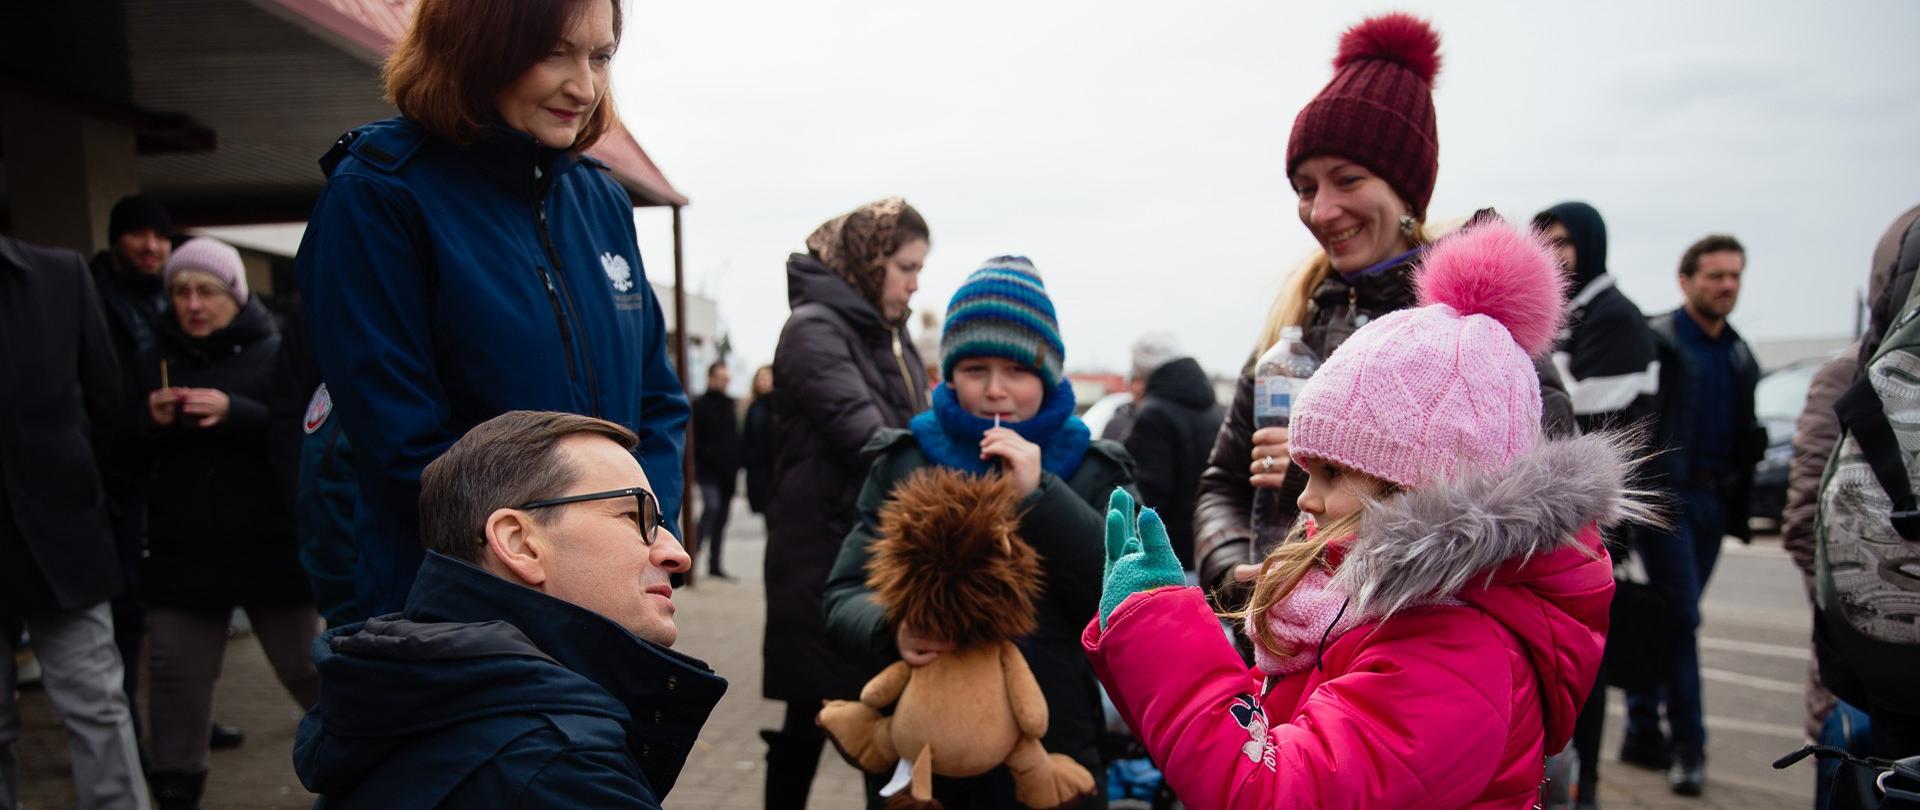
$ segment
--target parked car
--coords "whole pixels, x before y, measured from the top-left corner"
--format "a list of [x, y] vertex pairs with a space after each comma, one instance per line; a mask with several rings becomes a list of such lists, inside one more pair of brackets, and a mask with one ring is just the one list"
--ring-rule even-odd
[[1132, 402], [1132, 394], [1124, 391], [1108, 394], [1096, 400], [1089, 406], [1081, 417], [1095, 438], [1101, 437], [1106, 426], [1121, 408], [1130, 406]]
[[1768, 446], [1756, 467], [1752, 495], [1752, 518], [1763, 520], [1777, 530], [1783, 511], [1796, 422], [1803, 409], [1812, 380], [1826, 360], [1822, 358], [1797, 362], [1766, 373], [1758, 383], [1755, 396], [1756, 417], [1768, 433]]

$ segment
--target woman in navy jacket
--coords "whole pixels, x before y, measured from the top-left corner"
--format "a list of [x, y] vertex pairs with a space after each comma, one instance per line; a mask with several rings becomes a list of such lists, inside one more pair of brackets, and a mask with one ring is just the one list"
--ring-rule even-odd
[[426, 0], [386, 66], [387, 94], [403, 114], [344, 134], [321, 162], [330, 178], [308, 226], [295, 266], [316, 358], [355, 451], [360, 493], [356, 518], [361, 557], [357, 588], [363, 616], [400, 610], [422, 557], [416, 529], [419, 472], [470, 427], [502, 412], [519, 409], [574, 412], [618, 422], [641, 437], [636, 453], [668, 515], [676, 514], [682, 490], [681, 455], [689, 404], [666, 355], [666, 327], [641, 263], [628, 195], [585, 150], [617, 123], [608, 92], [609, 66], [621, 30], [618, 0], [531, 4], [510, 0]]

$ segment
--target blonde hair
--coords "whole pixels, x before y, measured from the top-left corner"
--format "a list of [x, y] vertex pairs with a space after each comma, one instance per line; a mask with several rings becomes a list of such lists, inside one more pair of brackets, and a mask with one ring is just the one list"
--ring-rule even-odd
[[1269, 653], [1282, 658], [1294, 655], [1298, 650], [1289, 649], [1274, 637], [1268, 622], [1257, 618], [1265, 616], [1272, 607], [1284, 601], [1306, 575], [1316, 569], [1331, 571], [1327, 556], [1330, 540], [1353, 536], [1358, 531], [1364, 510], [1339, 518], [1309, 535], [1304, 521], [1297, 522], [1285, 540], [1271, 551], [1263, 561], [1254, 581], [1253, 591], [1244, 609], [1229, 616], [1236, 621], [1251, 628], [1254, 642]]
[[[1287, 326], [1305, 326], [1314, 291], [1321, 285], [1333, 270], [1329, 258], [1323, 249], [1317, 248], [1290, 272], [1285, 283], [1270, 308], [1253, 353], [1255, 358], [1278, 342], [1281, 329]], [[1415, 247], [1423, 247], [1456, 230], [1465, 222], [1467, 218], [1454, 218], [1430, 225], [1423, 219], [1417, 220], [1413, 238]]]

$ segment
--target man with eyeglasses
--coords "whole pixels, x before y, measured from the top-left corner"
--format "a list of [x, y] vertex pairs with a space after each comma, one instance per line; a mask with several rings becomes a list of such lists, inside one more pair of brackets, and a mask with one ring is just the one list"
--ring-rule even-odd
[[428, 553], [402, 612], [331, 630], [315, 648], [323, 694], [296, 734], [294, 761], [299, 778], [333, 810], [366, 807], [528, 807], [656, 808], [664, 799], [726, 683], [702, 662], [667, 649], [677, 640], [670, 576], [690, 567], [689, 557], [665, 523], [646, 474], [631, 454], [635, 434], [608, 421], [568, 414], [514, 410], [478, 425], [423, 471], [420, 535]]

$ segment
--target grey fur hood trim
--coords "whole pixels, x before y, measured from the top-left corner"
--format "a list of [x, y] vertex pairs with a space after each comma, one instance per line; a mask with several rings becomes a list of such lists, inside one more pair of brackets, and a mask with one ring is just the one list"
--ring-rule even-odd
[[1582, 548], [1578, 532], [1592, 522], [1605, 529], [1626, 520], [1657, 522], [1643, 492], [1628, 489], [1637, 443], [1623, 434], [1594, 434], [1565, 440], [1545, 440], [1499, 473], [1468, 473], [1453, 480], [1376, 501], [1367, 506], [1361, 529], [1335, 574], [1334, 585], [1352, 596], [1349, 610], [1363, 619], [1385, 618], [1407, 607], [1453, 599], [1479, 574], [1490, 581], [1499, 565], [1566, 548]]

